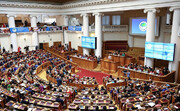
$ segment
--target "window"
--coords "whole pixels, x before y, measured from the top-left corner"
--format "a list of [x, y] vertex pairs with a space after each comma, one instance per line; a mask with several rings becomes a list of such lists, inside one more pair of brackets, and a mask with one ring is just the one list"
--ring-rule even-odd
[[120, 25], [120, 16], [112, 16], [112, 25]]
[[110, 25], [110, 17], [108, 16], [103, 16], [102, 21], [102, 25]]
[[44, 18], [44, 23], [46, 23], [50, 24], [54, 22], [56, 22], [56, 18]]

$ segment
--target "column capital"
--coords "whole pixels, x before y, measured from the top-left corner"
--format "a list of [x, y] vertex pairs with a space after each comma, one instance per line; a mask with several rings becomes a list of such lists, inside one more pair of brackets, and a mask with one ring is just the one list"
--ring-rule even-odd
[[36, 17], [37, 19], [38, 15], [30, 15], [30, 18], [35, 17]]
[[87, 17], [92, 15], [87, 13], [83, 13], [79, 15], [82, 17], [83, 16]]
[[173, 12], [172, 11], [176, 10], [180, 10], [180, 7], [171, 7], [170, 6], [169, 11]]
[[144, 13], [150, 12], [157, 13], [155, 12], [159, 13], [161, 11], [159, 9], [153, 8], [146, 8], [148, 9], [144, 9]]
[[102, 13], [97, 12], [92, 14], [94, 16], [104, 16], [104, 14]]
[[10, 17], [18, 17], [14, 14], [7, 14], [8, 19]]

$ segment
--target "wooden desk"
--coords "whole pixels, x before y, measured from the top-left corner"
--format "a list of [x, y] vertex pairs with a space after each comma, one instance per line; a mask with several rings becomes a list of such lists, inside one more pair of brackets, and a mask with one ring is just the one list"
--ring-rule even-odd
[[16, 103], [14, 101], [10, 101], [7, 103], [6, 104], [7, 107], [12, 107], [18, 110], [19, 110], [23, 111], [24, 109], [24, 111], [28, 109], [26, 109], [28, 106], [26, 104]]
[[1, 93], [6, 95], [7, 96], [8, 96], [15, 99], [17, 102], [19, 100], [19, 96], [15, 93], [13, 93], [9, 91], [1, 86], [0, 87]]
[[66, 58], [68, 54], [69, 55], [73, 55], [78, 52], [76, 51], [78, 50], [73, 50], [75, 51], [66, 51], [62, 53], [62, 57]]
[[78, 87], [76, 88], [79, 90], [80, 90], [84, 88], [84, 87], [88, 87], [89, 88], [94, 87], [92, 88], [98, 87], [98, 84], [83, 84], [73, 83], [69, 83], [68, 86]]
[[51, 62], [49, 61], [46, 62], [38, 66], [36, 70], [36, 74], [38, 74], [44, 69], [51, 65]]
[[[130, 58], [123, 56], [115, 55], [111, 55], [112, 59], [112, 61], [116, 62], [120, 62], [119, 63], [118, 65], [123, 66], [127, 64], [128, 65], [131, 63], [135, 63], [135, 58]], [[109, 54], [108, 56], [107, 54], [105, 58], [108, 58]]]
[[3, 108], [4, 108], [5, 100], [5, 98], [0, 97], [0, 103], [2, 107]]
[[77, 57], [71, 56], [69, 57], [71, 57], [73, 62], [79, 64], [77, 65], [83, 68], [91, 70], [97, 67], [97, 60], [89, 60]]
[[24, 101], [29, 101], [30, 105], [31, 104], [37, 103], [37, 105], [42, 107], [53, 108], [54, 110], [57, 109], [60, 111], [60, 105], [61, 107], [60, 103], [51, 101], [46, 101], [38, 99], [30, 98], [25, 98]]
[[146, 72], [141, 72], [131, 69], [120, 67], [118, 67], [118, 76], [124, 76], [124, 73], [121, 71], [128, 70], [130, 71], [130, 77], [133, 78], [137, 78], [145, 80], [149, 80], [150, 77], [152, 81], [153, 80], [156, 81], [169, 82], [174, 82], [175, 78], [175, 71], [172, 71], [172, 72], [168, 74], [163, 76], [159, 76], [154, 74], [144, 73]]
[[106, 59], [102, 59], [101, 62], [101, 70], [106, 73], [113, 73], [117, 72], [117, 67], [119, 64], [119, 62], [116, 62], [110, 61]]

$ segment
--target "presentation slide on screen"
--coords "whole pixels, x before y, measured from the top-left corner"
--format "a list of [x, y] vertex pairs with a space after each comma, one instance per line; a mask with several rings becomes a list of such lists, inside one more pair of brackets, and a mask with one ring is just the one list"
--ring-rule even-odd
[[164, 54], [167, 55], [163, 57], [163, 60], [166, 60], [173, 61], [174, 57], [175, 45], [173, 44], [164, 43]]
[[149, 42], [145, 42], [145, 57], [153, 58], [158, 59], [166, 60], [171, 61], [173, 61], [174, 58], [175, 44], [167, 43]]
[[154, 47], [153, 43], [149, 42], [146, 42], [145, 45], [145, 57], [153, 58], [155, 56], [151, 53], [153, 53]]
[[82, 36], [81, 41], [82, 47], [86, 48], [95, 49], [96, 49], [96, 37], [92, 37]]
[[[147, 19], [145, 18], [132, 18], [131, 21], [131, 34], [136, 35], [145, 35], [146, 34], [147, 24]], [[157, 35], [157, 25], [158, 27], [157, 22], [157, 17], [155, 20], [155, 35]]]

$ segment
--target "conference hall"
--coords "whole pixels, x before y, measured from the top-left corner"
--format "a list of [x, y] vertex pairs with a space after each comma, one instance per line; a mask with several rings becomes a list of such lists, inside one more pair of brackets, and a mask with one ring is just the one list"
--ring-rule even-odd
[[180, 0], [0, 0], [0, 111], [180, 111]]

